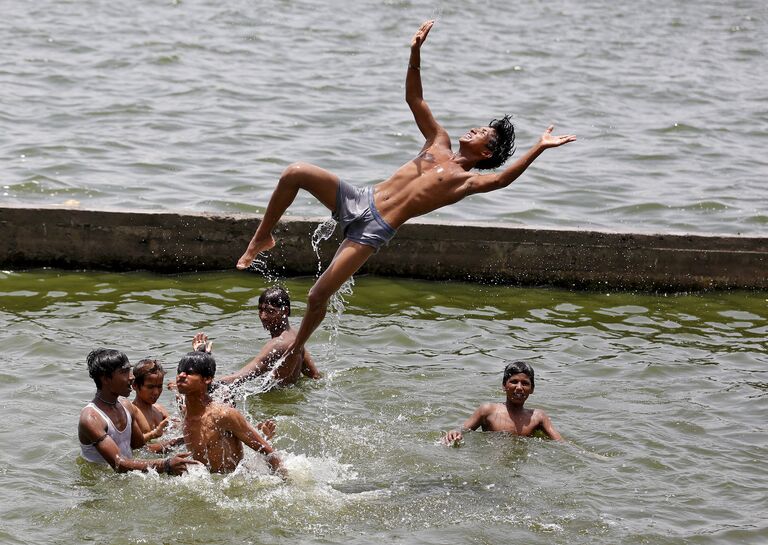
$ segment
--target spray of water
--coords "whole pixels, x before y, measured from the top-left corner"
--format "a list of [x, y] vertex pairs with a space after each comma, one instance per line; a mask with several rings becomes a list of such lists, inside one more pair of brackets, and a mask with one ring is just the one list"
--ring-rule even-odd
[[317, 226], [313, 234], [311, 240], [312, 247], [318, 259], [317, 275], [319, 275], [322, 269], [321, 259], [320, 258], [319, 247], [321, 242], [330, 238], [334, 233], [337, 223], [334, 219], [331, 218]]
[[275, 284], [278, 279], [278, 274], [272, 270], [267, 262], [266, 258], [259, 256], [257, 256], [251, 263], [247, 269], [250, 272], [254, 272], [260, 274], [271, 284]]

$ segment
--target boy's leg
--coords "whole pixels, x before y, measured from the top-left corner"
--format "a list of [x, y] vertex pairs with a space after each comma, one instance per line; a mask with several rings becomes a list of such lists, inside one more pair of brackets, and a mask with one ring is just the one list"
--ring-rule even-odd
[[375, 251], [373, 247], [348, 240], [344, 240], [337, 251], [331, 263], [319, 278], [310, 290], [307, 301], [307, 310], [302, 320], [293, 343], [287, 348], [285, 366], [297, 366], [301, 355], [306, 342], [325, 317], [329, 300], [333, 295], [367, 260]]
[[300, 188], [308, 191], [332, 212], [336, 210], [336, 196], [339, 184], [339, 178], [329, 171], [307, 163], [294, 163], [284, 170], [267, 206], [264, 216], [246, 250], [237, 263], [237, 269], [247, 269], [259, 253], [270, 249], [275, 245], [272, 230], [295, 198]]

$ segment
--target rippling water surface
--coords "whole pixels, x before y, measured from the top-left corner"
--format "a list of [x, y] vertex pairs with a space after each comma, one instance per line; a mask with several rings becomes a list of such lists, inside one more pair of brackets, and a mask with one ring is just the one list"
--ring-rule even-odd
[[[768, 539], [765, 499], [767, 490], [768, 316], [765, 294], [745, 293], [664, 296], [586, 293], [358, 277], [342, 316], [329, 316], [310, 344], [325, 378], [282, 391], [250, 396], [240, 407], [252, 421], [273, 416], [279, 425], [275, 442], [292, 474], [286, 485], [265, 474], [256, 456], [236, 474], [226, 477], [198, 473], [179, 478], [136, 474], [118, 475], [79, 464], [76, 429], [79, 409], [94, 395], [84, 358], [93, 347], [107, 345], [125, 350], [132, 361], [154, 354], [172, 370], [196, 331], [204, 330], [212, 337], [220, 372], [236, 370], [267, 340], [255, 313], [256, 298], [266, 284], [258, 276], [224, 273], [178, 276], [32, 271], [0, 275], [0, 477], [0, 542], [11, 544], [44, 543], [370, 543], [703, 544], [762, 544]], [[527, 359], [537, 370], [537, 387], [528, 404], [545, 409], [569, 443], [474, 432], [459, 449], [439, 446], [440, 432], [460, 424], [480, 402], [502, 399], [501, 368], [510, 359]], [[311, 279], [294, 279], [287, 284], [295, 299], [295, 322], [301, 316]], [[168, 391], [161, 401], [173, 405]]]
[[[0, 273], [0, 543], [319, 543], [760, 544], [768, 542], [766, 509], [768, 438], [768, 301], [762, 292], [659, 296], [524, 289], [358, 277], [342, 316], [329, 316], [311, 344], [325, 378], [286, 390], [251, 396], [239, 405], [252, 420], [273, 416], [279, 425], [276, 442], [292, 474], [286, 485], [264, 474], [257, 456], [232, 477], [116, 475], [77, 463], [77, 412], [94, 393], [83, 362], [89, 349], [106, 344], [125, 350], [132, 361], [155, 354], [172, 370], [196, 330], [212, 335], [221, 372], [236, 370], [265, 340], [254, 307], [266, 281], [257, 275], [215, 274], [177, 276], [31, 271]], [[524, 225], [759, 235], [768, 234], [768, 96], [764, 82], [768, 36], [768, 9], [763, 2], [572, 1], [516, 2], [163, 1], [130, 3], [3, 0], [0, 27], [0, 204], [77, 206], [95, 208], [261, 213], [281, 169], [297, 159], [317, 163], [355, 184], [375, 184], [416, 153], [422, 143], [402, 96], [409, 40], [422, 19], [438, 19], [423, 52], [424, 95], [453, 138], [503, 112], [514, 113], [520, 150], [527, 148], [550, 122], [579, 142], [547, 153], [509, 190], [477, 197], [429, 216], [433, 219], [507, 221]], [[440, 432], [459, 424], [480, 402], [501, 399], [501, 368], [508, 359], [526, 359], [537, 368], [537, 389], [529, 404], [546, 409], [569, 443], [474, 433], [457, 449], [439, 446]], [[289, 280], [298, 322], [312, 278]], [[302, 195], [291, 210], [296, 214], [321, 214], [320, 206]]]
[[[547, 152], [517, 184], [499, 194], [478, 196], [431, 216], [451, 220], [502, 220], [525, 225], [763, 235], [768, 234], [768, 161], [768, 96], [764, 80], [768, 42], [768, 6], [759, 0], [733, 2], [558, 0], [550, 2], [264, 1], [163, 1], [137, 3], [4, 0], [0, 37], [0, 157], [0, 204], [63, 204], [93, 208], [184, 209], [218, 212], [261, 212], [282, 169], [296, 159], [314, 162], [357, 184], [377, 183], [418, 152], [422, 141], [402, 97], [409, 40], [422, 19], [438, 19], [422, 54], [425, 95], [436, 115], [454, 137], [507, 111], [515, 116], [520, 150], [529, 147], [550, 122], [561, 132], [578, 134], [578, 143]], [[297, 214], [320, 214], [321, 206], [302, 196], [291, 211]]]

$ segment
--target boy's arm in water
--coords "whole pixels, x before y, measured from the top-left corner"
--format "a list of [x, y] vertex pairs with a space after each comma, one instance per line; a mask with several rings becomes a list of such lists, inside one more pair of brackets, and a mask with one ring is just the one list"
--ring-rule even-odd
[[274, 472], [284, 476], [285, 470], [281, 467], [280, 459], [276, 456], [272, 447], [250, 423], [245, 418], [238, 410], [231, 407], [228, 407], [221, 421], [223, 428], [231, 433], [246, 445], [255, 451], [265, 455], [268, 463]]
[[544, 150], [563, 145], [576, 140], [576, 135], [552, 136], [554, 126], [550, 125], [544, 132], [537, 143], [511, 165], [499, 173], [487, 174], [480, 174], [470, 177], [465, 183], [465, 195], [488, 192], [506, 187], [516, 180], [533, 162]]
[[534, 418], [539, 421], [538, 428], [545, 432], [550, 439], [557, 441], [563, 441], [563, 439], [559, 432], [557, 431], [552, 423], [550, 418], [544, 411], [539, 409], [534, 409]]
[[187, 465], [192, 464], [199, 464], [195, 460], [187, 459], [190, 453], [181, 453], [175, 456], [163, 459], [149, 460], [145, 459], [123, 458], [120, 454], [119, 447], [111, 437], [106, 434], [106, 427], [103, 419], [92, 410], [84, 410], [81, 415], [78, 426], [78, 435], [81, 443], [93, 445], [99, 453], [116, 472], [122, 473], [135, 470], [142, 471], [148, 471], [151, 467], [159, 473], [165, 473], [179, 475], [186, 471]]
[[277, 338], [268, 341], [251, 361], [238, 371], [232, 374], [223, 377], [219, 379], [221, 383], [230, 384], [242, 380], [254, 378], [269, 371], [273, 363], [283, 356], [287, 348], [286, 344]]
[[143, 433], [145, 443], [158, 438], [162, 436], [170, 420], [170, 415], [165, 407], [159, 403], [156, 403], [152, 406], [161, 414], [162, 419], [157, 426]]
[[459, 429], [452, 430], [446, 433], [442, 440], [443, 444], [448, 445], [452, 444], [463, 439], [463, 432], [472, 431], [482, 426], [490, 409], [493, 405], [486, 403], [477, 408], [473, 414], [465, 421]]
[[151, 443], [146, 445], [147, 450], [153, 453], [157, 454], [161, 454], [165, 453], [172, 448], [180, 445], [184, 444], [184, 436], [180, 436], [173, 439], [167, 440]]
[[420, 72], [421, 64], [420, 49], [435, 21], [430, 20], [422, 24], [412, 39], [411, 48], [405, 86], [405, 99], [411, 110], [415, 121], [419, 129], [425, 138], [426, 142], [423, 149], [428, 149], [437, 139], [444, 140], [443, 144], [450, 146], [450, 140], [445, 130], [435, 119], [428, 105], [424, 100]]
[[306, 376], [313, 379], [319, 379], [323, 377], [317, 368], [313, 359], [308, 350], [304, 349], [303, 358], [302, 373]]
[[131, 444], [131, 449], [138, 449], [144, 446], [146, 442], [144, 436], [140, 423], [140, 419], [143, 419], [143, 415], [141, 415], [140, 410], [132, 403], [128, 403], [128, 409], [131, 413], [132, 419]]

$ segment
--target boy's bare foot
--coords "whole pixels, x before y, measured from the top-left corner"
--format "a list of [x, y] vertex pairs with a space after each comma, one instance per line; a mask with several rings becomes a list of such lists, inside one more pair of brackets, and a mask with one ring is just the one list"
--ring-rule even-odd
[[267, 238], [261, 239], [257, 239], [255, 235], [250, 242], [244, 254], [241, 256], [236, 265], [236, 269], [243, 270], [249, 268], [256, 257], [260, 253], [268, 250], [274, 247], [276, 243], [273, 237], [269, 234]]
[[266, 420], [260, 423], [255, 427], [269, 440], [271, 440], [274, 434], [276, 426], [275, 422], [272, 420]]

